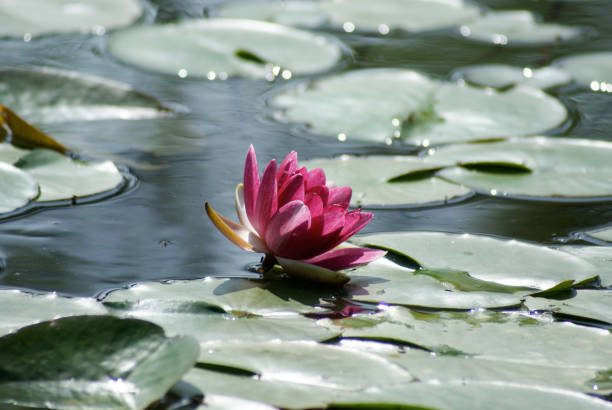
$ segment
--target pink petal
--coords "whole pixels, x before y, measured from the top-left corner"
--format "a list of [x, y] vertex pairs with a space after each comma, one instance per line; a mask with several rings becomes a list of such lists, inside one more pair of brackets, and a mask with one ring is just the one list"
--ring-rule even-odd
[[325, 186], [326, 182], [324, 171], [320, 167], [312, 170], [307, 173], [305, 182], [306, 186], [306, 190], [309, 191], [317, 186]]
[[266, 228], [272, 216], [276, 213], [278, 206], [276, 172], [276, 160], [271, 160], [264, 171], [259, 188], [255, 204], [255, 212], [254, 219], [249, 218], [255, 229], [262, 237], [265, 236]]
[[243, 181], [244, 189], [244, 200], [247, 217], [251, 221], [255, 221], [255, 209], [257, 196], [260, 186], [260, 182], [257, 161], [253, 145], [250, 145], [245, 161]]
[[280, 165], [277, 174], [277, 180], [278, 186], [282, 186], [285, 183], [286, 179], [296, 173], [298, 165], [298, 157], [296, 151], [291, 151], [285, 158]]
[[269, 251], [261, 239], [244, 227], [232, 221], [218, 213], [206, 202], [205, 207], [207, 214], [217, 229], [227, 238], [236, 245], [245, 250], [268, 253]]
[[345, 214], [345, 222], [341, 232], [337, 233], [337, 237], [330, 241], [328, 249], [332, 249], [348, 239], [360, 230], [371, 221], [373, 214], [359, 210], [355, 210]]
[[317, 256], [303, 261], [304, 262], [317, 265], [332, 270], [342, 270], [369, 263], [385, 255], [387, 251], [365, 248], [352, 247], [348, 248], [336, 249]]
[[304, 203], [308, 206], [310, 211], [313, 218], [317, 217], [323, 213], [324, 206], [324, 202], [320, 195], [316, 193], [309, 193], [305, 195]]
[[309, 281], [327, 284], [343, 284], [351, 280], [348, 276], [340, 272], [331, 270], [315, 265], [292, 259], [276, 257], [277, 261], [290, 276]]
[[301, 201], [292, 201], [283, 206], [272, 218], [269, 222], [265, 236], [265, 242], [274, 255], [291, 258], [295, 258], [295, 255], [299, 255], [301, 251], [301, 242], [303, 242], [303, 237], [310, 227], [311, 223], [311, 217], [307, 206]]
[[343, 209], [348, 209], [352, 195], [352, 191], [350, 187], [346, 186], [339, 187], [334, 187], [329, 190], [329, 197], [328, 204], [339, 205], [345, 208]]
[[301, 174], [297, 173], [287, 179], [285, 179], [285, 183], [279, 188], [278, 201], [278, 206], [279, 208], [289, 202], [296, 200], [304, 201], [305, 197], [303, 178]]
[[324, 207], [328, 204], [329, 192], [329, 188], [324, 185], [320, 185], [306, 190], [308, 196], [309, 195], [318, 195], [322, 199]]

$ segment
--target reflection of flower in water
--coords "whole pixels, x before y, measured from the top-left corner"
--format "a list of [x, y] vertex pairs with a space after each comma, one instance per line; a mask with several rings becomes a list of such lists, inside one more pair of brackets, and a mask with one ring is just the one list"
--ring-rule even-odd
[[246, 250], [265, 253], [264, 270], [278, 262], [289, 275], [323, 282], [340, 283], [348, 281], [348, 277], [336, 271], [368, 263], [384, 255], [384, 251], [357, 247], [335, 248], [365, 226], [374, 216], [370, 213], [348, 209], [352, 192], [349, 187], [331, 187], [327, 184], [323, 170], [319, 168], [309, 171], [304, 167], [298, 169], [297, 152], [291, 152], [278, 167], [275, 160], [270, 161], [260, 180], [255, 152], [251, 145], [246, 158], [243, 184], [239, 184], [236, 190], [236, 205], [240, 225], [216, 213], [206, 202], [207, 214], [218, 229], [236, 245]]

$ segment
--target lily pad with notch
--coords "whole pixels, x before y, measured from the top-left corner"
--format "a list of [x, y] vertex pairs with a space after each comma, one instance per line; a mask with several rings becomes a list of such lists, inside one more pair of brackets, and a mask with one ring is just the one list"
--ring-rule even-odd
[[[467, 186], [483, 194], [520, 197], [525, 199], [586, 200], [608, 199], [612, 194], [612, 180], [608, 177], [612, 171], [612, 143], [602, 141], [549, 137], [531, 137], [527, 138], [514, 138], [509, 140], [474, 144], [458, 144], [439, 148], [432, 152], [431, 160], [443, 163], [471, 164], [471, 166], [448, 167], [439, 172], [438, 176], [453, 182]], [[493, 165], [498, 166], [498, 172], [488, 172]]]
[[562, 69], [554, 67], [531, 68], [527, 67], [522, 68], [508, 65], [498, 64], [484, 64], [462, 68], [453, 74], [453, 78], [461, 78], [470, 83], [481, 86], [490, 87], [502, 90], [508, 89], [516, 85], [522, 85], [545, 90], [546, 89], [557, 87], [567, 84], [573, 81], [573, 76]]
[[212, 80], [238, 76], [273, 80], [277, 77], [288, 79], [295, 75], [311, 74], [331, 69], [342, 60], [345, 47], [337, 40], [322, 34], [315, 34], [305, 31], [272, 23], [243, 19], [218, 19], [186, 20], [175, 24], [140, 26], [120, 31], [111, 35], [108, 42], [109, 50], [121, 60], [145, 69], [184, 77], [193, 76]]
[[567, 120], [567, 110], [558, 100], [539, 90], [523, 86], [518, 86], [503, 92], [436, 80], [414, 71], [403, 69], [363, 69], [324, 77], [289, 88], [285, 88], [271, 96], [268, 101], [273, 111], [273, 118], [283, 122], [305, 124], [313, 133], [337, 137], [341, 141], [365, 141], [391, 144], [395, 141], [426, 146], [436, 144], [536, 134], [549, 131], [562, 125]]
[[460, 185], [448, 182], [435, 176], [436, 172], [444, 166], [421, 158], [406, 156], [352, 156], [344, 155], [339, 157], [326, 159], [312, 159], [301, 163], [309, 168], [322, 168], [325, 172], [328, 181], [338, 186], [351, 186], [353, 194], [351, 205], [364, 207], [373, 206], [388, 206], [441, 204], [460, 200], [465, 198], [471, 194], [471, 190]]

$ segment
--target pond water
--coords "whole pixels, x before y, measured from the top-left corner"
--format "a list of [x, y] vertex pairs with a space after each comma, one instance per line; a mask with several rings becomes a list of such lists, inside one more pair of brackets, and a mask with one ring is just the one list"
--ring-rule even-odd
[[[209, 81], [147, 72], [115, 60], [106, 49], [104, 37], [75, 34], [46, 35], [28, 42], [9, 38], [0, 39], [0, 68], [25, 68], [43, 66], [74, 70], [124, 82], [179, 111], [177, 115], [147, 120], [116, 120], [46, 124], [43, 129], [66, 145], [87, 155], [117, 162], [138, 179], [113, 197], [90, 203], [38, 209], [0, 221], [0, 287], [89, 296], [134, 282], [158, 279], [196, 278], [213, 275], [247, 276], [245, 265], [258, 261], [258, 256], [236, 249], [216, 231], [204, 213], [203, 204], [208, 200], [223, 215], [234, 214], [233, 191], [241, 179], [244, 156], [250, 143], [255, 146], [261, 164], [296, 150], [302, 159], [343, 154], [408, 153], [411, 147], [399, 145], [385, 146], [348, 141], [344, 143], [306, 133], [296, 127], [271, 120], [265, 98], [284, 83], [238, 78], [221, 81]], [[587, 51], [610, 51], [612, 27], [609, 23], [612, 5], [608, 0], [575, 1], [565, 0], [482, 0], [478, 3], [493, 9], [528, 9], [541, 15], [544, 21], [589, 27], [599, 35], [555, 46], [504, 47], [467, 41], [445, 30], [424, 34], [395, 33], [388, 36], [370, 36], [351, 33], [334, 33], [355, 51], [339, 70], [376, 67], [398, 67], [415, 69], [444, 80], [461, 67], [477, 64], [498, 63], [535, 67], [546, 65], [557, 57]], [[582, 243], [580, 232], [608, 224], [612, 219], [612, 200], [587, 202], [529, 201], [478, 196], [447, 206], [376, 210], [374, 219], [363, 232], [408, 231], [432, 231], [481, 233], [542, 243]], [[559, 90], [559, 97], [572, 113], [571, 122], [554, 134], [578, 138], [612, 140], [612, 95], [567, 87]], [[213, 1], [159, 1], [156, 21], [171, 21], [185, 17], [198, 17]]]

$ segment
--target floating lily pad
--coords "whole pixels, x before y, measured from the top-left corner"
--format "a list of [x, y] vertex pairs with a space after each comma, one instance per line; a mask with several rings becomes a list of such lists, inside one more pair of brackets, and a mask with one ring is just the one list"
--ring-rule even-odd
[[109, 50], [120, 59], [143, 68], [184, 77], [189, 76], [205, 77], [211, 79], [224, 79], [228, 77], [239, 76], [273, 79], [277, 76], [287, 80], [295, 74], [309, 74], [330, 69], [339, 62], [342, 56], [342, 45], [337, 41], [329, 37], [275, 24], [249, 20], [219, 19], [203, 19], [201, 20], [187, 20], [176, 24], [141, 26], [128, 29], [112, 34], [109, 40]]
[[353, 238], [351, 242], [361, 245], [371, 245], [391, 250], [402, 255], [406, 255], [415, 260], [422, 266], [428, 269], [448, 269], [464, 271], [474, 278], [507, 286], [524, 287], [541, 290], [546, 290], [568, 281], [582, 282], [597, 275], [597, 271], [594, 266], [580, 258], [542, 246], [535, 245], [515, 240], [505, 240], [481, 235], [463, 234], [452, 234], [437, 232], [402, 232], [365, 235]]
[[121, 319], [110, 316], [73, 316], [22, 328], [17, 332], [0, 338], [0, 403], [31, 407], [60, 408], [143, 408], [164, 395], [194, 363], [198, 354], [198, 345], [193, 339], [185, 337], [169, 339], [165, 337], [162, 328], [147, 322], [133, 319]]
[[[455, 314], [457, 318], [447, 317], [440, 317], [436, 314], [418, 314], [401, 307], [390, 307], [384, 312], [374, 315], [357, 314], [350, 318], [332, 321], [325, 319], [320, 323], [333, 329], [342, 328], [344, 337], [390, 340], [424, 348], [441, 356], [463, 357], [467, 360], [491, 360], [500, 363], [507, 362], [511, 363], [550, 367], [553, 375], [555, 367], [573, 367], [589, 369], [594, 373], [599, 369], [608, 369], [612, 363], [612, 334], [606, 330], [576, 325], [568, 322], [556, 322], [518, 313], [488, 316], [475, 314]], [[401, 359], [397, 360], [400, 364], [410, 364], [409, 356], [406, 361]], [[377, 315], [380, 316], [378, 324], [374, 319]]]
[[591, 231], [584, 232], [589, 236], [606, 242], [612, 242], [612, 228], [605, 228], [607, 229], [602, 229]]
[[[391, 363], [384, 358], [363, 352], [357, 352], [339, 347], [307, 342], [277, 342], [263, 343], [237, 342], [221, 344], [212, 344], [203, 348], [198, 365], [205, 368], [195, 369], [188, 373], [184, 380], [200, 388], [205, 394], [212, 393], [228, 395], [267, 403], [284, 408], [322, 408], [336, 397], [350, 391], [361, 390], [400, 383], [407, 384], [413, 380], [410, 374], [401, 367]], [[205, 369], [210, 366], [220, 366], [239, 369], [246, 373], [256, 374], [257, 378], [231, 375]]]
[[117, 168], [111, 161], [95, 162], [87, 162], [75, 160], [50, 150], [37, 149], [29, 153], [17, 162], [16, 166], [29, 174], [39, 183], [41, 191], [37, 201], [53, 201], [87, 196], [105, 192], [117, 187], [123, 183], [123, 177]]
[[612, 311], [610, 308], [612, 305], [612, 290], [588, 290], [579, 290], [575, 296], [569, 299], [563, 300], [553, 300], [542, 298], [530, 297], [525, 301], [525, 305], [531, 310], [549, 310], [555, 313], [585, 318], [607, 323], [612, 325]]
[[527, 67], [522, 68], [500, 64], [487, 64], [463, 68], [454, 75], [462, 78], [472, 84], [491, 87], [499, 89], [503, 89], [520, 84], [531, 87], [541, 89], [546, 89], [560, 86], [569, 83], [573, 80], [572, 76], [565, 71], [554, 67], [545, 67], [534, 69]]
[[601, 283], [604, 286], [612, 286], [612, 247], [602, 246], [562, 246], [557, 248], [559, 250], [577, 256], [587, 261], [596, 267], [598, 276], [600, 277]]
[[612, 92], [612, 52], [598, 52], [596, 53], [590, 53], [573, 55], [559, 59], [554, 62], [556, 66], [572, 75], [578, 82], [591, 87], [595, 91], [599, 91]]
[[[459, 309], [466, 310], [476, 308], [500, 308], [515, 307], [519, 305], [526, 292], [512, 293], [519, 290], [507, 287], [500, 292], [490, 291], [484, 285], [482, 290], [473, 289], [469, 291], [460, 290], [462, 281], [466, 278], [463, 272], [458, 276], [454, 284], [427, 274], [421, 274], [383, 259], [370, 263], [351, 272], [351, 281], [344, 286], [348, 293], [353, 300], [373, 303], [393, 304], [438, 309]], [[499, 285], [496, 291], [504, 287]]]
[[0, 143], [0, 162], [10, 164], [14, 164], [20, 158], [28, 153], [29, 151], [22, 149], [16, 147], [8, 143]]
[[0, 290], [0, 310], [3, 316], [0, 325], [0, 335], [14, 331], [21, 327], [44, 321], [66, 316], [104, 314], [107, 312], [105, 308], [93, 298], [73, 298], [61, 297], [54, 293], [44, 294], [33, 294], [15, 290]]
[[39, 195], [39, 186], [35, 179], [27, 173], [11, 165], [4, 162], [0, 162], [0, 214], [13, 211], [26, 205], [33, 199]]
[[276, 410], [276, 407], [270, 406], [266, 404], [234, 397], [223, 395], [211, 394], [207, 394], [204, 399], [204, 404], [197, 408], [201, 410], [224, 410], [233, 409], [237, 410], [241, 409], [258, 410]]
[[48, 123], [70, 121], [81, 121], [115, 119], [139, 119], [156, 117], [168, 114], [169, 110], [152, 97], [134, 90], [126, 84], [113, 81], [72, 71], [46, 68], [36, 69], [10, 69], [0, 70], [0, 99], [4, 105], [17, 112], [29, 121], [36, 123]]
[[[439, 162], [467, 164], [469, 166], [445, 168], [438, 175], [451, 181], [465, 185], [485, 194], [507, 196], [518, 196], [526, 198], [584, 198], [593, 199], [612, 196], [612, 179], [608, 178], [612, 171], [612, 143], [601, 141], [559, 138], [533, 137], [531, 138], [520, 138], [504, 141], [475, 144], [460, 144], [437, 149], [430, 159]], [[480, 168], [479, 165], [500, 165], [503, 169], [510, 166], [525, 167], [531, 172], [506, 172], [494, 169]]]
[[565, 26], [559, 24], [539, 22], [532, 12], [522, 11], [510, 11], [488, 12], [481, 18], [462, 26], [460, 31], [463, 36], [478, 41], [500, 45], [532, 45], [553, 44], [576, 39], [584, 33], [580, 27]]
[[415, 157], [401, 156], [370, 156], [358, 157], [345, 155], [340, 157], [329, 159], [315, 159], [301, 163], [308, 168], [322, 168], [325, 172], [328, 181], [338, 186], [350, 186], [352, 190], [352, 205], [363, 206], [385, 206], [394, 205], [443, 203], [464, 198], [473, 191], [460, 185], [448, 182], [435, 176], [435, 171], [443, 166]]
[[323, 26], [329, 26], [349, 32], [376, 32], [384, 35], [395, 29], [413, 32], [419, 32], [453, 27], [472, 20], [480, 15], [481, 11], [478, 7], [463, 0], [413, 0], [408, 2], [400, 0], [379, 0], [373, 8], [372, 3], [366, 0], [336, 1], [329, 0], [309, 1], [263, 1], [259, 0], [228, 3], [217, 8], [216, 13], [223, 17], [237, 17], [271, 21], [283, 24], [313, 28]]
[[130, 24], [140, 17], [143, 12], [143, 5], [137, 0], [90, 0], [83, 2], [68, 0], [0, 0], [0, 35], [23, 36], [28, 42], [32, 35], [66, 32], [91, 32], [103, 35], [105, 31]]
[[567, 111], [560, 102], [541, 91], [527, 87], [517, 86], [503, 93], [462, 84], [449, 83], [431, 79], [414, 71], [401, 69], [365, 69], [335, 75], [312, 81], [309, 85], [300, 84], [292, 88], [284, 89], [270, 98], [269, 103], [275, 109], [274, 118], [286, 122], [305, 123], [314, 133], [337, 136], [340, 141], [359, 140], [391, 143], [394, 138], [408, 143], [425, 145], [452, 142], [525, 135], [547, 131], [560, 125], [566, 120]]
[[203, 280], [191, 281], [173, 281], [169, 283], [142, 283], [125, 290], [113, 291], [104, 300], [104, 304], [112, 311], [120, 315], [148, 320], [163, 326], [168, 334], [187, 334], [196, 338], [201, 343], [237, 340], [261, 341], [272, 340], [327, 340], [337, 335], [317, 325], [314, 321], [303, 316], [299, 313], [323, 312], [323, 309], [313, 307], [320, 302], [314, 287], [311, 293], [302, 287], [293, 285], [285, 281], [257, 282], [244, 279], [219, 279], [207, 278]]

